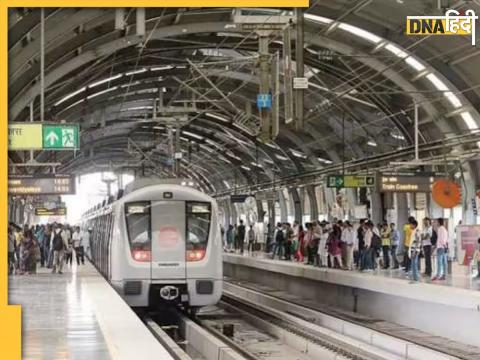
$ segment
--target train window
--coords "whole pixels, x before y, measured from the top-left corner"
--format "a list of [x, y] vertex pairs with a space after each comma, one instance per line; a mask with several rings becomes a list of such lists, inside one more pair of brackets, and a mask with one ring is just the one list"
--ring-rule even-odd
[[150, 250], [151, 234], [150, 227], [150, 202], [134, 202], [125, 204], [125, 212], [128, 234], [131, 250]]
[[187, 261], [198, 261], [204, 258], [208, 242], [208, 238], [210, 226], [211, 212], [211, 203], [187, 202], [186, 226], [187, 230], [187, 240], [186, 244], [187, 256]]

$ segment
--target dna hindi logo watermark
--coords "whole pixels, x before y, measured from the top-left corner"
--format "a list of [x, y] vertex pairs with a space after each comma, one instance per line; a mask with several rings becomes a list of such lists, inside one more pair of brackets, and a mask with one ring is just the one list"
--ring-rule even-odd
[[478, 17], [473, 10], [467, 10], [463, 13], [452, 9], [445, 12], [445, 16], [408, 16], [406, 26], [406, 35], [426, 36], [433, 35], [440, 35], [451, 36], [449, 35], [466, 36], [471, 35], [472, 45], [475, 46], [476, 42], [475, 22], [478, 18]]

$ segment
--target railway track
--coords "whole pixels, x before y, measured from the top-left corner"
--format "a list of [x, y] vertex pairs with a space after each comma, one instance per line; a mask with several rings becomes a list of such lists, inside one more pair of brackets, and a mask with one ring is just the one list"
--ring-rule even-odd
[[[336, 331], [321, 325], [310, 309], [291, 304], [295, 307], [288, 310], [269, 304], [267, 307], [260, 297], [264, 295], [257, 293], [253, 297], [251, 288], [240, 290], [239, 284], [226, 283], [226, 288], [219, 304], [201, 309], [194, 321], [178, 311], [173, 311], [167, 316], [163, 313], [150, 314], [143, 317], [144, 322], [176, 359], [183, 360], [216, 360], [220, 359], [237, 360], [245, 359], [250, 360], [345, 360], [362, 360], [439, 359], [444, 360], [456, 358], [433, 352], [419, 357], [413, 351], [406, 355], [391, 352], [392, 345], [384, 347], [359, 337], [345, 335], [345, 331]], [[247, 289], [250, 295], [246, 296]]]
[[[383, 358], [388, 359], [429, 360], [478, 359], [474, 352], [468, 355], [469, 348], [452, 355], [453, 347], [444, 341], [442, 346], [432, 347], [433, 340], [417, 330], [366, 318], [356, 314], [352, 319], [344, 312], [339, 312], [319, 304], [301, 300], [301, 295], [293, 295], [251, 283], [244, 284], [239, 281], [224, 281], [224, 291], [222, 300], [235, 304], [241, 303], [249, 304], [256, 311], [266, 309], [267, 313], [271, 312], [275, 315], [273, 321], [279, 323], [275, 317], [290, 319], [283, 325], [286, 329], [290, 329], [288, 322], [292, 321], [295, 325], [291, 330], [302, 336], [302, 327], [307, 329], [307, 338], [316, 332], [320, 332], [319, 338], [320, 342], [333, 337], [332, 345], [324, 344], [326, 348], [332, 347], [332, 351], [340, 353], [346, 350], [354, 356], [357, 351], [359, 358]], [[338, 340], [347, 343], [347, 347], [335, 345]], [[365, 351], [350, 350], [354, 348]], [[318, 310], [319, 307], [327, 312]], [[413, 337], [415, 342], [409, 340]], [[415, 338], [415, 332], [419, 333]], [[314, 338], [310, 340], [317, 342]], [[336, 351], [336, 346], [340, 351]]]

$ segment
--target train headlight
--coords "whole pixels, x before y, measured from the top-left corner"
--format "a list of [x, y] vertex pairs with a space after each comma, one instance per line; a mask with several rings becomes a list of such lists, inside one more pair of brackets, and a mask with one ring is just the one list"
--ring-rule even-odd
[[199, 261], [201, 260], [205, 257], [206, 251], [205, 249], [199, 249], [197, 250], [187, 250], [187, 261], [190, 262]]
[[132, 257], [135, 261], [142, 262], [147, 262], [151, 261], [151, 251], [147, 250], [132, 250], [131, 255], [132, 253]]

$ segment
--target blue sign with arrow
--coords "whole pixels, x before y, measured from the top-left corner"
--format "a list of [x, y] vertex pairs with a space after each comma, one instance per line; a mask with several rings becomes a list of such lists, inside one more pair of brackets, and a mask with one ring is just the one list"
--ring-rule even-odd
[[272, 105], [272, 97], [270, 93], [266, 93], [268, 94], [257, 94], [257, 108], [262, 109], [270, 109]]

